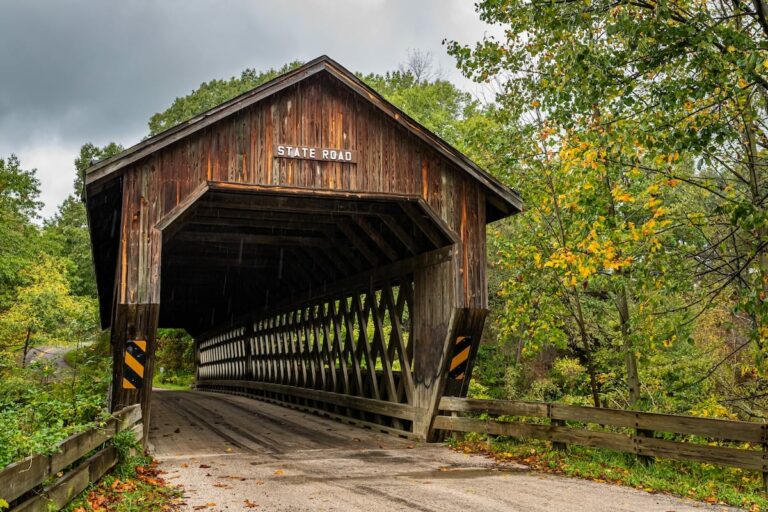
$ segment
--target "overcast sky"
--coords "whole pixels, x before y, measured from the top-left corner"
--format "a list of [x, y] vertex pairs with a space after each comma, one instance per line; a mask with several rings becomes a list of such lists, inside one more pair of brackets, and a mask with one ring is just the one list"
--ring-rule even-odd
[[445, 77], [470, 90], [473, 85], [462, 78], [441, 42], [445, 37], [471, 43], [496, 30], [479, 21], [471, 0], [138, 0], [122, 1], [90, 0], [0, 0], [0, 158], [17, 153], [24, 168], [37, 168], [42, 185], [43, 214], [48, 217], [71, 190], [74, 170], [73, 162], [82, 144], [89, 141], [101, 145], [113, 140], [128, 147], [147, 135], [147, 121], [153, 113], [166, 109], [175, 97], [187, 94], [204, 81], [238, 75], [245, 68], [268, 69], [296, 59], [306, 61], [325, 53], [353, 71], [380, 72], [394, 69], [407, 58], [408, 48], [431, 52]]

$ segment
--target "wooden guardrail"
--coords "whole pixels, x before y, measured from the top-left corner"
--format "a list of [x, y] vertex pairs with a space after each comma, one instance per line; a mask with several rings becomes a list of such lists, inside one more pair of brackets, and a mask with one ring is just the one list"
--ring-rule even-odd
[[[632, 411], [567, 405], [563, 404], [442, 397], [439, 406], [440, 411], [455, 414], [437, 416], [434, 423], [435, 429], [459, 432], [473, 432], [520, 438], [531, 438], [551, 441], [556, 448], [562, 448], [570, 444], [607, 449], [634, 454], [645, 459], [656, 457], [687, 461], [695, 461], [762, 472], [764, 484], [768, 474], [768, 424]], [[500, 421], [499, 416], [525, 417], [549, 419], [547, 423], [530, 423], [515, 419]], [[585, 424], [628, 429], [624, 432], [584, 429]], [[711, 441], [719, 441], [718, 445], [697, 443], [686, 436], [695, 436]], [[478, 414], [487, 413], [488, 419], [474, 417], [458, 416], [457, 413]], [[668, 439], [661, 438], [659, 434], [667, 434]]]
[[[0, 498], [11, 504], [10, 512], [21, 512], [59, 510], [87, 487], [89, 483], [96, 481], [117, 462], [117, 453], [114, 447], [107, 442], [119, 432], [132, 431], [139, 439], [143, 433], [141, 410], [139, 405], [132, 405], [116, 413], [101, 427], [91, 429], [71, 436], [59, 443], [57, 451], [50, 455], [34, 455], [14, 463], [0, 470]], [[93, 454], [83, 460], [85, 456], [95, 450]]]

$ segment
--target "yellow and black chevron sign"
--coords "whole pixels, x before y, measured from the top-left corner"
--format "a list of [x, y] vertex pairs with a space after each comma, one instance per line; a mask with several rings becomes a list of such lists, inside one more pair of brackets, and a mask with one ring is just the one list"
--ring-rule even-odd
[[473, 336], [458, 336], [455, 342], [449, 368], [449, 377], [455, 380], [463, 380], [465, 376], [472, 344]]
[[128, 340], [124, 354], [123, 377], [122, 385], [123, 389], [134, 389], [143, 388], [144, 372], [146, 358], [147, 340]]

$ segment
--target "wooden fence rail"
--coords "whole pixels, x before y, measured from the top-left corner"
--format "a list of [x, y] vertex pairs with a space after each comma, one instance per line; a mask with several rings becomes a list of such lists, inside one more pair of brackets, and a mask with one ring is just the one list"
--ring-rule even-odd
[[[57, 451], [50, 455], [34, 455], [12, 464], [0, 470], [0, 497], [11, 504], [10, 512], [21, 512], [59, 510], [87, 487], [89, 483], [96, 481], [117, 462], [117, 453], [114, 447], [107, 442], [120, 432], [132, 431], [137, 438], [141, 437], [143, 428], [140, 405], [133, 405], [121, 410], [108, 420], [103, 427], [94, 428], [71, 436], [59, 443]], [[87, 459], [80, 460], [95, 450]]]
[[[434, 428], [448, 431], [485, 433], [492, 435], [549, 440], [556, 447], [564, 447], [570, 444], [607, 449], [634, 454], [647, 460], [657, 457], [686, 461], [695, 461], [762, 472], [764, 484], [768, 473], [768, 424], [685, 416], [545, 403], [498, 400], [485, 400], [443, 397], [438, 410], [454, 415], [440, 415], [435, 418]], [[586, 429], [583, 423], [631, 430], [627, 433]], [[696, 436], [711, 441], [717, 441], [720, 445], [704, 444], [680, 438], [682, 436]], [[520, 421], [520, 417], [549, 419], [547, 423], [531, 423]], [[479, 414], [486, 413], [489, 419], [461, 416], [456, 413]], [[676, 439], [662, 439], [658, 434], [672, 434]], [[497, 416], [518, 417], [502, 421]], [[737, 446], [721, 446], [728, 443]], [[571, 426], [566, 422], [579, 423]]]

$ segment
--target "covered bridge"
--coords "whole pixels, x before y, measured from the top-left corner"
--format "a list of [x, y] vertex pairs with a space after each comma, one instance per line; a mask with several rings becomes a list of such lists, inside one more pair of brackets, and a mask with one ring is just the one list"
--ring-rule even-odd
[[157, 327], [184, 328], [195, 338], [197, 389], [248, 394], [256, 398], [324, 414], [411, 437], [427, 439], [440, 395], [465, 395], [487, 310], [486, 224], [521, 211], [521, 199], [440, 138], [418, 124], [333, 60], [323, 56], [91, 167], [86, 174], [87, 207], [103, 327], [111, 329], [114, 363], [111, 408], [142, 402], [147, 429]]

